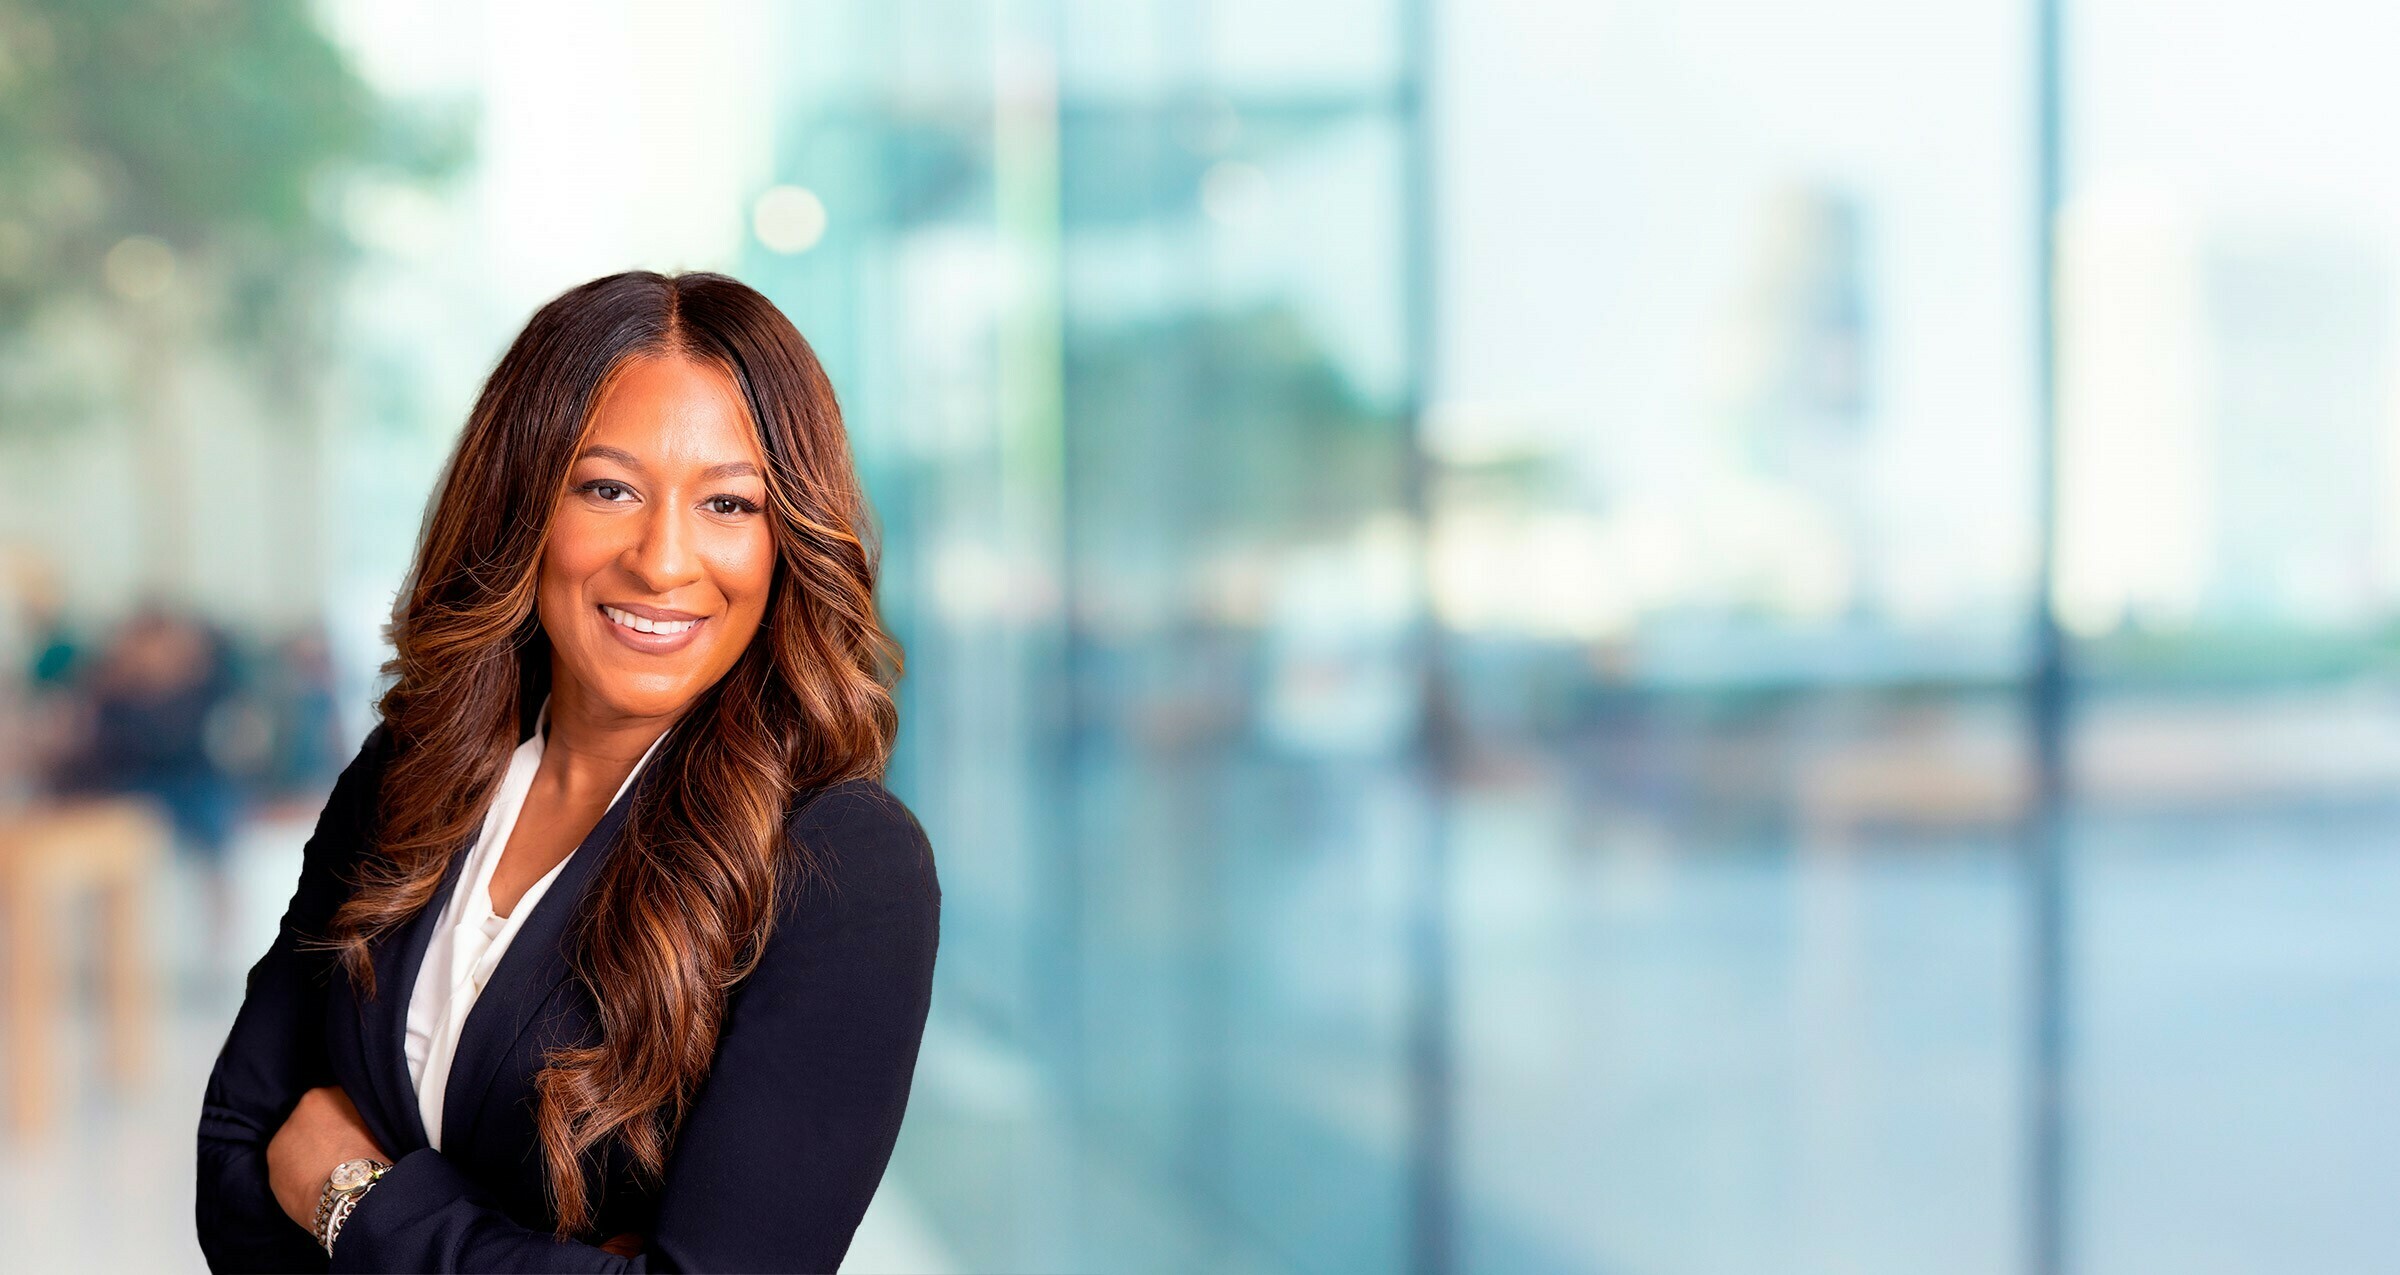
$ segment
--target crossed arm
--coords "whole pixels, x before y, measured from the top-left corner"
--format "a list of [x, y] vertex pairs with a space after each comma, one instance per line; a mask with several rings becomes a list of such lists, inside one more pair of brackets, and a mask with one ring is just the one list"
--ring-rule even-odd
[[[804, 807], [789, 830], [839, 854], [841, 890], [794, 892], [755, 971], [731, 996], [712, 1068], [680, 1133], [659, 1196], [656, 1225], [639, 1254], [559, 1240], [514, 1222], [479, 1185], [431, 1148], [405, 1154], [361, 1201], [335, 1245], [331, 1270], [522, 1271], [834, 1270], [886, 1168], [904, 1111], [929, 1002], [941, 893], [925, 835], [903, 806], [876, 785], [838, 786]], [[343, 889], [312, 877], [333, 875], [332, 855], [319, 853], [360, 763], [354, 762], [328, 803], [282, 935], [252, 976], [251, 992], [212, 1080], [202, 1122], [199, 1206], [203, 1247], [214, 1269], [328, 1269], [326, 1256], [275, 1201], [264, 1151], [303, 1094], [324, 1081], [321, 986], [314, 1002], [288, 993], [312, 973], [305, 958], [286, 951], [296, 925], [329, 917]], [[246, 1106], [221, 1100], [235, 1092], [289, 1096]], [[248, 1069], [243, 1085], [220, 1084], [230, 1068]]]
[[332, 956], [299, 948], [300, 936], [322, 933], [347, 892], [342, 880], [367, 831], [381, 769], [390, 745], [388, 730], [379, 725], [338, 779], [304, 851], [301, 877], [272, 946], [249, 973], [245, 997], [206, 1087], [198, 1130], [198, 1169], [195, 1210], [199, 1242], [212, 1271], [323, 1271], [328, 1259], [306, 1230], [288, 1217], [272, 1186], [267, 1148], [305, 1094], [332, 1081], [323, 1027]]

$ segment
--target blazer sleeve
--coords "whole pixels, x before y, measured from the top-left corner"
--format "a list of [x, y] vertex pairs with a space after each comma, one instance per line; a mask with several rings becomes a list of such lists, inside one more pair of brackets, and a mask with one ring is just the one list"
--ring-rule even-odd
[[786, 831], [835, 859], [829, 874], [839, 887], [789, 890], [761, 961], [730, 997], [714, 1058], [669, 1158], [654, 1228], [631, 1260], [517, 1224], [440, 1153], [423, 1149], [403, 1157], [360, 1202], [335, 1244], [333, 1271], [835, 1271], [880, 1181], [900, 1130], [929, 1007], [939, 927], [940, 889], [928, 838], [905, 806], [876, 783], [853, 781], [825, 791], [794, 816]]
[[270, 948], [248, 973], [244, 999], [207, 1082], [199, 1124], [195, 1211], [199, 1244], [212, 1271], [324, 1271], [327, 1255], [278, 1206], [269, 1184], [265, 1148], [306, 1089], [332, 1082], [324, 1035], [327, 983], [335, 967], [331, 953], [303, 950], [302, 937], [320, 935], [351, 889], [345, 878], [365, 843], [390, 740], [388, 728], [379, 724], [338, 778], [304, 850], [301, 876]]

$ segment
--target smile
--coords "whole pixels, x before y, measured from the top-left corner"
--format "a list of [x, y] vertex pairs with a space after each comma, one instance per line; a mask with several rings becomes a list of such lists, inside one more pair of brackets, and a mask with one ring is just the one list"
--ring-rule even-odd
[[632, 649], [650, 654], [661, 654], [678, 650], [689, 644], [708, 618], [672, 612], [657, 616], [641, 614], [619, 607], [600, 603], [598, 609], [607, 621], [610, 632]]
[[613, 623], [645, 633], [672, 634], [685, 632], [701, 622], [697, 619], [673, 620], [654, 620], [603, 604], [600, 609]]

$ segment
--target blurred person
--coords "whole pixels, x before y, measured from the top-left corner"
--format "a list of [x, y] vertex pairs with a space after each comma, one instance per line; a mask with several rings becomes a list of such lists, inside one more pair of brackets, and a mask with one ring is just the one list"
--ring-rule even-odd
[[55, 787], [64, 795], [103, 793], [140, 795], [154, 800], [168, 817], [178, 848], [197, 861], [203, 886], [209, 969], [229, 959], [234, 894], [225, 856], [242, 810], [243, 792], [210, 747], [213, 724], [235, 695], [230, 644], [208, 623], [152, 603], [139, 609], [102, 645], [85, 677], [69, 682], [67, 751], [55, 769]]
[[0, 661], [6, 672], [0, 676], [0, 799], [13, 803], [31, 800], [57, 783], [60, 764], [79, 732], [81, 700], [74, 682], [81, 671], [83, 647], [68, 621], [56, 568], [46, 555], [29, 546], [12, 546], [0, 558]]
[[268, 742], [262, 762], [262, 787], [280, 801], [301, 801], [313, 794], [319, 801], [342, 763], [336, 670], [328, 641], [321, 627], [310, 627], [278, 643], [263, 692], [263, 710], [268, 722]]
[[83, 650], [66, 618], [63, 593], [54, 567], [46, 558], [28, 551], [18, 554], [15, 574], [22, 626], [32, 651], [25, 667], [26, 681], [38, 691], [65, 687], [78, 670]]
[[327, 799], [279, 935], [257, 967], [206, 1090], [198, 1140], [197, 1232], [215, 1270], [833, 1270], [843, 1257], [896, 1144], [929, 1005], [941, 899], [931, 848], [914, 815], [879, 783], [896, 731], [900, 653], [878, 620], [868, 512], [832, 389], [807, 342], [765, 297], [724, 275], [629, 272], [573, 288], [538, 311], [488, 380], [448, 466], [395, 614], [382, 717]]

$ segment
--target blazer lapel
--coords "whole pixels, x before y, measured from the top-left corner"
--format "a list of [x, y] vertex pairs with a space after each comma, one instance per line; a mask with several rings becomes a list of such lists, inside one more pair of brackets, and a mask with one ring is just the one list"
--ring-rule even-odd
[[602, 816], [538, 900], [475, 1001], [462, 1028], [445, 1091], [442, 1114], [444, 1151], [461, 1150], [503, 1062], [554, 990], [572, 974], [573, 937], [569, 930], [582, 898], [617, 841], [636, 798], [655, 779], [656, 767], [648, 767]]
[[[390, 1118], [388, 1132], [409, 1140], [409, 1147], [388, 1146], [396, 1154], [431, 1145], [405, 1053], [407, 1020], [414, 987], [433, 936], [480, 833], [480, 824], [451, 854], [443, 876], [431, 898], [406, 925], [369, 950], [376, 977], [376, 997], [372, 1004], [359, 1003], [360, 1039], [371, 1081]], [[541, 725], [541, 709], [550, 692], [547, 675], [525, 679], [518, 692], [517, 737], [519, 745]]]
[[372, 1002], [359, 1004], [361, 1036], [373, 1080], [395, 1129], [415, 1147], [430, 1145], [405, 1055], [407, 1017], [414, 986], [444, 906], [456, 886], [467, 855], [463, 846], [452, 858], [431, 900], [412, 920], [370, 952], [376, 976], [376, 996]]

